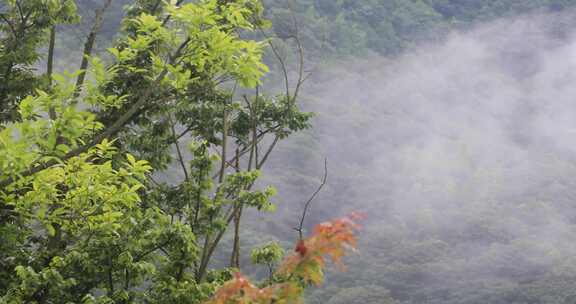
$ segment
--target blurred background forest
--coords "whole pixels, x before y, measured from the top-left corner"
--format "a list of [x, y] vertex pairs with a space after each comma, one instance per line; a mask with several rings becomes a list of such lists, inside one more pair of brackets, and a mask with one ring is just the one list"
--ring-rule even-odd
[[[535, 61], [571, 53], [545, 53], [552, 48], [558, 48], [557, 39], [570, 40], [576, 18], [571, 13], [575, 0], [265, 0], [266, 15], [273, 23], [273, 31], [280, 38], [289, 38], [294, 31], [291, 11], [295, 13], [306, 55], [306, 68], [312, 72], [304, 91], [304, 108], [316, 113], [311, 129], [282, 143], [265, 170], [263, 183], [278, 186], [277, 212], [243, 222], [245, 236], [241, 245], [243, 253], [270, 240], [278, 240], [288, 248], [296, 238], [295, 228], [304, 203], [321, 179], [325, 156], [328, 160], [328, 183], [314, 203], [307, 221], [311, 224], [354, 210], [366, 211], [370, 217], [362, 233], [358, 253], [349, 259], [347, 273], [329, 273], [328, 285], [308, 292], [308, 303], [481, 304], [576, 303], [576, 157], [569, 141], [550, 130], [540, 137], [522, 122], [531, 113], [544, 112], [551, 116], [570, 108], [568, 98], [573, 92], [566, 88], [548, 88], [546, 92], [558, 95], [534, 97], [526, 108], [518, 106], [517, 101], [532, 98], [517, 83], [546, 81], [546, 76], [530, 69]], [[82, 53], [82, 42], [102, 1], [79, 0], [82, 23], [64, 29], [71, 34], [58, 36], [67, 47], [57, 49], [57, 61], [63, 66], [75, 67], [78, 63], [66, 61], [71, 55]], [[117, 35], [121, 18], [129, 8], [126, 0], [115, 0], [107, 14], [97, 46], [101, 53]], [[476, 47], [494, 48], [494, 52], [487, 51], [500, 73], [490, 74], [482, 65], [488, 63], [473, 56], [460, 56], [459, 52], [473, 54]], [[269, 53], [270, 75], [267, 85], [273, 89], [278, 81], [279, 68]], [[263, 277], [267, 270], [242, 262], [253, 276]], [[539, 108], [540, 100], [551, 97], [566, 103]], [[512, 97], [505, 99], [494, 98], [489, 94], [502, 89]], [[510, 99], [515, 100], [511, 109], [502, 109]], [[160, 177], [169, 183], [172, 172]], [[288, 61], [297, 58], [286, 49]], [[476, 105], [483, 100], [489, 100], [490, 106]], [[571, 65], [567, 63], [562, 71], [569, 74]], [[563, 64], [551, 65], [543, 65], [558, 70]], [[458, 104], [470, 105], [460, 112]], [[472, 42], [471, 49], [459, 48]], [[470, 75], [476, 80], [459, 80]], [[465, 34], [454, 38], [454, 31]], [[444, 92], [453, 85], [451, 94]]]

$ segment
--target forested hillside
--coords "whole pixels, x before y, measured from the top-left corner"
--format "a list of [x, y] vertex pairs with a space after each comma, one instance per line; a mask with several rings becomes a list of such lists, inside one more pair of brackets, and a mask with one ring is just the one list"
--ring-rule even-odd
[[298, 0], [289, 5], [290, 1], [276, 0], [265, 0], [266, 5], [269, 9], [268, 14], [275, 24], [274, 29], [280, 37], [288, 34], [282, 32], [290, 29], [290, 6], [296, 11], [304, 29], [302, 35], [307, 46], [320, 54], [357, 55], [365, 54], [368, 50], [387, 55], [393, 55], [424, 41], [437, 41], [447, 30], [457, 28], [466, 28], [478, 22], [493, 20], [499, 17], [510, 16], [537, 11], [560, 11], [573, 6], [576, 2], [571, 0], [446, 0], [392, 0], [388, 1], [372, 0], [338, 0], [334, 1], [324, 0]]
[[576, 145], [575, 76], [576, 28], [575, 0], [209, 0], [185, 1], [127, 0], [8, 0], [0, 2], [0, 177], [0, 303], [280, 303], [377, 304], [576, 304]]
[[[386, 55], [393, 55], [425, 41], [438, 41], [448, 30], [468, 28], [475, 23], [493, 20], [500, 17], [513, 16], [533, 12], [552, 12], [563, 11], [574, 6], [576, 1], [570, 0], [394, 0], [387, 1], [376, 0], [264, 0], [265, 16], [272, 21], [274, 32], [281, 38], [286, 38], [293, 33], [292, 11], [296, 14], [300, 28], [303, 43], [310, 55], [322, 56], [363, 55], [370, 51]], [[102, 39], [112, 39], [117, 33], [119, 24], [124, 11], [130, 7], [131, 0], [117, 0], [112, 2], [111, 8], [106, 14], [102, 32]], [[85, 30], [87, 30], [94, 12], [100, 5], [100, 1], [90, 0], [78, 1], [79, 12], [86, 19]], [[75, 25], [75, 32], [80, 30]]]

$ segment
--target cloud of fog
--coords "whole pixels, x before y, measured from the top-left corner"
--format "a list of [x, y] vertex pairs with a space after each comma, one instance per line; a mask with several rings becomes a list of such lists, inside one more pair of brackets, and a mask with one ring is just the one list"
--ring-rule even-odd
[[[349, 209], [359, 209], [369, 212], [368, 235], [402, 234], [397, 238], [438, 239], [444, 242], [443, 255], [453, 261], [432, 260], [429, 264], [437, 279], [444, 272], [443, 280], [461, 281], [463, 276], [513, 279], [518, 276], [564, 269], [567, 260], [576, 255], [576, 83], [576, 37], [573, 14], [530, 16], [482, 25], [470, 31], [454, 33], [438, 44], [422, 46], [396, 59], [374, 57], [341, 63], [317, 75], [308, 88], [310, 110], [317, 112], [314, 134], [330, 161], [330, 186], [316, 207], [340, 214]], [[376, 247], [377, 238], [364, 241], [366, 247]], [[442, 263], [454, 266], [449, 272], [441, 269]], [[393, 258], [387, 257], [383, 264], [396, 262]], [[374, 248], [367, 248], [367, 254], [374, 254]]]

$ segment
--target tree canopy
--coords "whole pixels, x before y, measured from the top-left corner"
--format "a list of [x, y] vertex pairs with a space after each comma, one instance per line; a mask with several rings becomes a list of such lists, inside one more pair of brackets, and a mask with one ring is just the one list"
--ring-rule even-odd
[[[121, 37], [107, 49], [109, 60], [93, 51], [106, 11], [110, 9], [111, 0], [96, 6], [94, 22], [86, 38], [78, 71], [57, 73], [54, 64], [54, 53], [60, 25], [78, 22], [76, 3], [67, 0], [33, 1], [7, 1], [2, 8], [0, 67], [4, 72], [1, 79], [2, 119], [0, 137], [0, 302], [6, 303], [201, 303], [213, 297], [215, 303], [230, 303], [228, 287], [244, 280], [239, 274], [232, 276], [240, 267], [240, 225], [243, 209], [274, 210], [271, 199], [275, 192], [272, 187], [254, 184], [278, 141], [308, 127], [310, 115], [298, 108], [298, 91], [303, 81], [301, 73], [293, 85], [286, 70], [285, 94], [267, 95], [261, 90], [261, 80], [268, 70], [262, 59], [265, 46], [274, 42], [241, 38], [242, 33], [268, 28], [269, 22], [263, 18], [263, 6], [258, 0], [204, 1], [191, 2], [135, 1], [124, 18]], [[354, 245], [352, 222], [347, 219], [321, 225], [310, 239], [300, 241], [308, 250], [288, 258], [269, 281], [262, 283], [270, 290], [285, 290], [262, 298], [257, 292], [259, 303], [297, 301], [308, 282], [319, 283], [326, 253], [338, 262], [347, 245]], [[228, 267], [212, 268], [210, 264], [224, 234], [233, 228], [234, 240]], [[180, 168], [179, 175], [168, 182], [156, 180], [168, 168]], [[255, 262], [279, 260], [280, 254], [259, 256]], [[46, 72], [36, 72], [40, 58], [46, 58]], [[233, 302], [245, 303], [254, 301], [235, 297]], [[256, 288], [243, 283], [236, 288]]]

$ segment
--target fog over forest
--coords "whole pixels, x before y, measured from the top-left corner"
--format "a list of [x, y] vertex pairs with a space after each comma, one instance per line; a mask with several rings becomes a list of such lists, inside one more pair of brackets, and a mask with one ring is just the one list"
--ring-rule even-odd
[[[395, 295], [394, 284], [407, 285], [412, 294], [395, 293], [407, 301], [427, 292], [421, 288], [449, 290], [447, 299], [453, 299], [463, 285], [475, 289], [512, 289], [551, 276], [561, 276], [576, 270], [576, 181], [576, 44], [573, 13], [532, 15], [482, 24], [470, 30], [451, 33], [442, 43], [422, 45], [396, 59], [375, 57], [341, 62], [315, 76], [306, 86], [310, 96], [304, 107], [317, 113], [311, 137], [319, 144], [321, 153], [309, 165], [321, 176], [323, 155], [329, 159], [329, 182], [311, 211], [328, 218], [343, 211], [362, 210], [369, 215], [357, 257], [353, 257], [349, 273], [342, 275], [341, 286], [371, 284], [385, 286]], [[305, 201], [306, 194], [292, 195], [293, 191], [281, 197], [281, 203], [292, 204]], [[528, 303], [572, 303], [558, 294], [557, 301]], [[414, 241], [420, 249], [401, 248]], [[412, 269], [391, 270], [396, 263]], [[396, 275], [399, 282], [390, 282], [386, 275]], [[408, 303], [453, 303], [449, 302], [417, 302]], [[487, 301], [481, 295], [476, 301]], [[411, 275], [402, 276], [403, 270]]]

